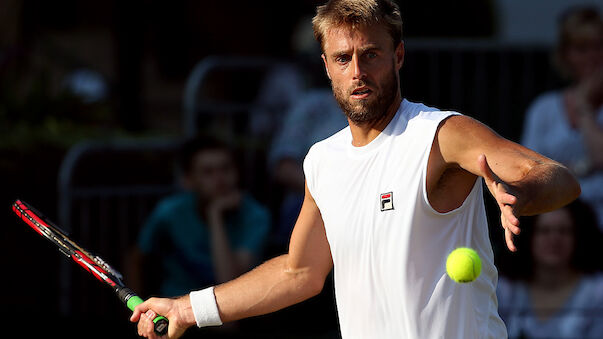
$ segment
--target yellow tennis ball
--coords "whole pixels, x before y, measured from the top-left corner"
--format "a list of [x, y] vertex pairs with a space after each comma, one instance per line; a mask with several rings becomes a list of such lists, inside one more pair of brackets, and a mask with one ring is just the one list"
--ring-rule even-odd
[[451, 252], [448, 256], [446, 263], [446, 269], [447, 273], [452, 280], [458, 283], [465, 283], [474, 281], [481, 273], [481, 260], [476, 251], [470, 248], [460, 247]]

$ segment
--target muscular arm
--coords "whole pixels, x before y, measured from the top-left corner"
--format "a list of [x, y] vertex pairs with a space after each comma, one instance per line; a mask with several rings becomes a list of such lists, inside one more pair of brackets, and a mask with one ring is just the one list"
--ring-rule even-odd
[[[305, 300], [319, 293], [322, 289], [325, 280], [332, 268], [332, 258], [320, 212], [306, 186], [304, 201], [290, 241], [289, 253], [270, 260], [247, 273], [231, 281], [216, 286], [214, 292], [221, 320], [227, 322], [272, 312]], [[152, 298], [136, 307], [130, 321], [139, 321], [139, 334], [152, 338], [156, 338], [149, 319], [154, 313], [165, 315], [170, 320], [169, 338], [181, 336], [185, 329], [195, 324], [195, 321], [188, 296], [175, 299]], [[150, 316], [140, 316], [150, 310], [153, 310]]]
[[307, 299], [319, 293], [322, 289], [325, 279], [332, 267], [332, 259], [321, 216], [317, 206], [306, 187], [305, 198], [290, 241], [289, 253], [275, 258], [234, 280], [217, 286], [215, 290], [215, 294], [222, 321], [226, 322], [268, 313], [284, 308]]
[[444, 172], [448, 168], [461, 168], [474, 175], [483, 177], [489, 189], [501, 208], [501, 221], [507, 233], [507, 244], [511, 250], [515, 250], [512, 241], [512, 234], [520, 233], [518, 217], [542, 213], [556, 209], [576, 199], [580, 193], [580, 186], [568, 169], [562, 165], [522, 146], [501, 137], [480, 122], [465, 116], [453, 116], [444, 121], [438, 130], [435, 156], [440, 161], [432, 161], [436, 171]]

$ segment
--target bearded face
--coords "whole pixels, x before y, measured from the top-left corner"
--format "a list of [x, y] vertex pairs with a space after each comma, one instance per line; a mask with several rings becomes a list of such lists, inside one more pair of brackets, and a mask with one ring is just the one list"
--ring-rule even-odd
[[376, 84], [367, 79], [354, 82], [351, 86], [345, 87], [339, 84], [331, 83], [334, 96], [342, 110], [349, 120], [356, 124], [360, 124], [376, 120], [384, 116], [395, 99], [399, 89], [397, 72], [392, 65], [392, 69], [388, 76], [385, 77], [380, 84]]
[[404, 51], [403, 42], [394, 47], [392, 39], [383, 25], [377, 25], [353, 27], [343, 25], [331, 28], [327, 32], [324, 47], [323, 59], [331, 84], [334, 96], [345, 114], [352, 123], [362, 124], [379, 119], [392, 111], [394, 104], [400, 100], [400, 90], [398, 73], [403, 63]]

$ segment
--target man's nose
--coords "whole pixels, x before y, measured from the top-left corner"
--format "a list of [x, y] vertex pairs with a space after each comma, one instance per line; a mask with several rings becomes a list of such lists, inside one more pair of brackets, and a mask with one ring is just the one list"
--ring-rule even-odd
[[353, 75], [354, 79], [363, 79], [366, 77], [366, 73], [365, 68], [360, 59], [358, 55], [354, 55], [352, 59]]

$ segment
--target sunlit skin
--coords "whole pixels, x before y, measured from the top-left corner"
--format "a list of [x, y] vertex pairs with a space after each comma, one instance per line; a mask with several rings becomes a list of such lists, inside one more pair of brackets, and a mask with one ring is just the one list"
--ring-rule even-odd
[[334, 94], [348, 117], [353, 138], [353, 146], [364, 146], [372, 140], [384, 129], [394, 116], [401, 102], [401, 97], [399, 81], [399, 72], [404, 62], [404, 44], [400, 43], [395, 48], [392, 39], [383, 25], [374, 25], [367, 27], [361, 27], [353, 29], [347, 26], [337, 27], [328, 30], [325, 41], [324, 52], [322, 56], [327, 74], [332, 84]]

